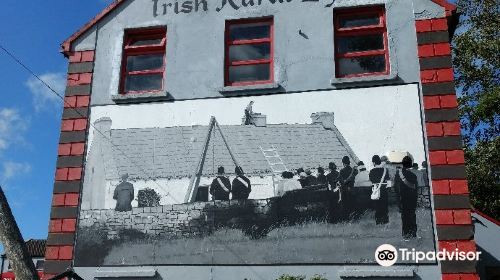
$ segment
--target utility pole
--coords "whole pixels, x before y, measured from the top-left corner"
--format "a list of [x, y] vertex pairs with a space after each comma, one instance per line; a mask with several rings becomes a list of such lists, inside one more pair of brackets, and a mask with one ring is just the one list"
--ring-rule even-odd
[[39, 280], [39, 278], [32, 260], [28, 253], [25, 243], [15, 220], [3, 190], [0, 185], [0, 241], [4, 246], [7, 256], [11, 263], [16, 279], [21, 280]]

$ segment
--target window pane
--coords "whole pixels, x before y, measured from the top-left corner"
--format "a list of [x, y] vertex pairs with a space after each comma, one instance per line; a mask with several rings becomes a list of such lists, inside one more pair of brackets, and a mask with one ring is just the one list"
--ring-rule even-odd
[[262, 25], [262, 23], [253, 25], [249, 24], [241, 25], [232, 25], [229, 27], [230, 33], [230, 40], [248, 40], [255, 39], [270, 38], [270, 25]]
[[270, 46], [269, 42], [264, 44], [239, 45], [230, 46], [229, 55], [230, 61], [253, 60], [262, 59], [266, 59], [270, 58]]
[[349, 28], [367, 26], [377, 25], [380, 23], [380, 19], [378, 15], [374, 14], [375, 15], [364, 15], [347, 18], [348, 17], [341, 17], [339, 21], [340, 25], [340, 28]]
[[373, 56], [350, 58], [345, 58], [339, 59], [339, 65], [338, 63], [339, 71], [339, 75], [344, 76], [358, 74], [369, 73], [384, 72], [386, 69], [386, 65], [385, 56], [381, 55], [377, 56]]
[[260, 64], [256, 65], [234, 66], [229, 67], [229, 82], [236, 82], [257, 81], [270, 80], [270, 64]]
[[159, 38], [155, 39], [145, 39], [133, 40], [130, 45], [131, 46], [139, 46], [156, 45], [160, 45], [163, 39], [164, 38]]
[[125, 92], [132, 91], [139, 91], [158, 90], [162, 89], [162, 85], [163, 75], [161, 74], [150, 74], [146, 75], [127, 75], [125, 85]]
[[39, 270], [43, 269], [44, 267], [44, 260], [38, 260], [36, 263], [36, 269]]
[[163, 54], [153, 54], [151, 55], [147, 55], [131, 56], [127, 57], [127, 72], [149, 70], [162, 68], [164, 63]]
[[350, 37], [339, 37], [338, 42], [337, 40], [338, 45], [338, 49], [339, 53], [355, 52], [373, 50], [384, 50], [383, 35], [381, 34], [377, 34], [375, 35], [369, 35]]

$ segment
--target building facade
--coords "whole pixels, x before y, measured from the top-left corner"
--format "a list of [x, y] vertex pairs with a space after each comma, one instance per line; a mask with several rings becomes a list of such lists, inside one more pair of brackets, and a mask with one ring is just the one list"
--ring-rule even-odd
[[380, 244], [426, 252], [445, 250], [456, 252], [475, 252], [449, 43], [456, 15], [454, 6], [442, 0], [300, 0], [231, 0], [209, 1], [117, 0], [62, 44], [62, 52], [69, 58], [68, 79], [65, 99], [45, 267], [45, 275], [54, 275], [72, 267], [85, 279], [117, 279], [130, 276], [136, 279], [160, 279], [188, 277], [195, 279], [276, 279], [281, 275], [320, 275], [328, 279], [477, 279], [474, 260], [413, 261], [400, 256], [392, 267], [380, 266]]
[[[28, 254], [32, 259], [39, 276], [43, 278], [43, 274], [45, 259], [46, 240], [32, 239], [25, 242]], [[8, 259], [6, 254], [2, 254], [1, 257], [0, 273], [0, 277], [4, 280], [14, 280], [16, 277], [12, 270], [11, 264], [9, 259]]]

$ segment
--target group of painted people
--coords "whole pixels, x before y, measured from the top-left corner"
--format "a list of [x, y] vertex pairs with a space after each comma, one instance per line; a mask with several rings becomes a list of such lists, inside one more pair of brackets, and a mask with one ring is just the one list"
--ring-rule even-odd
[[244, 199], [248, 199], [249, 195], [251, 192], [251, 183], [249, 179], [245, 176], [243, 171], [241, 167], [235, 167], [236, 178], [234, 178], [232, 182], [229, 179], [225, 174], [225, 169], [221, 165], [218, 169], [218, 174], [216, 178], [211, 183], [209, 191], [211, 195], [213, 200], [225, 200], [234, 199], [239, 200]]
[[[413, 169], [413, 160], [408, 156], [404, 157], [400, 166], [389, 165], [387, 158], [374, 155], [372, 159], [373, 169], [367, 171], [363, 162], [359, 162], [356, 166], [351, 166], [351, 160], [346, 155], [342, 160], [343, 167], [338, 171], [335, 163], [329, 162], [329, 173], [325, 174], [324, 168], [319, 167], [315, 177], [310, 170], [297, 169], [297, 173], [299, 177], [298, 181], [302, 188], [321, 189], [326, 188], [333, 192], [332, 212], [332, 222], [341, 222], [359, 218], [365, 212], [370, 209], [375, 209], [375, 224], [382, 225], [389, 223], [389, 193], [393, 188], [398, 200], [402, 223], [402, 234], [405, 239], [415, 238], [417, 231], [416, 214], [419, 180]], [[282, 178], [290, 178], [294, 176], [292, 172], [284, 172]]]

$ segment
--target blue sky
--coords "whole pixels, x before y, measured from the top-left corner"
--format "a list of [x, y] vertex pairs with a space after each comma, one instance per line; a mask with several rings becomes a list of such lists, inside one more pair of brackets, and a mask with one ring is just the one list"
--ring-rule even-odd
[[[46, 238], [53, 185], [62, 106], [60, 101], [2, 51], [0, 52], [0, 182], [6, 194], [24, 238]], [[22, 1], [16, 0], [3, 0], [0, 10], [0, 44], [11, 51], [37, 74], [59, 92], [64, 92], [67, 61], [59, 51], [60, 44], [75, 31], [92, 18], [111, 1], [101, 0], [51, 0], [47, 1], [31, 0]]]

